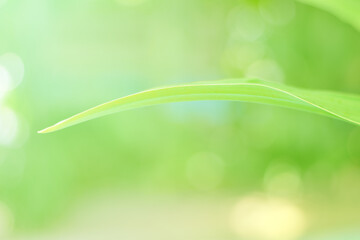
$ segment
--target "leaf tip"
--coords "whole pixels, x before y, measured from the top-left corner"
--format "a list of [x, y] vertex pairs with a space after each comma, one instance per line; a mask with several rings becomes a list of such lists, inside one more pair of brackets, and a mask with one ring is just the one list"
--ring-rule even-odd
[[42, 134], [50, 132], [46, 129], [48, 128], [43, 129], [36, 132], [40, 134]]
[[53, 126], [49, 127], [48, 127], [44, 129], [37, 131], [37, 133], [42, 134], [49, 133], [55, 131], [53, 128]]

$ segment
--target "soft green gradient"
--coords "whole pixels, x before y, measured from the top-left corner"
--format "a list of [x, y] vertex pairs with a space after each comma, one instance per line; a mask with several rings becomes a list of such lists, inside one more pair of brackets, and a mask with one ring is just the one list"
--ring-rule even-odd
[[351, 25], [359, 31], [360, 31], [360, 17], [359, 13], [360, 9], [360, 2], [356, 0], [344, 0], [340, 1], [336, 0], [300, 0], [298, 1], [303, 2], [320, 8], [330, 12], [332, 13]]
[[[280, 0], [174, 0], [52, 0], [0, 0], [0, 239], [10, 240], [101, 239], [182, 239], [193, 240], [252, 239], [240, 223], [251, 218], [242, 212], [242, 206], [251, 206], [254, 212], [255, 229], [264, 235], [264, 227], [291, 238], [290, 228], [299, 239], [357, 239], [360, 203], [360, 131], [357, 125], [315, 114], [267, 105], [229, 101], [204, 101], [173, 103], [128, 111], [81, 124], [53, 134], [38, 134], [37, 130], [96, 105], [157, 86], [187, 85], [195, 82], [213, 79], [265, 79], [278, 86], [293, 86], [295, 91], [334, 92], [355, 95], [360, 94], [360, 33], [347, 21], [343, 21], [332, 11], [296, 1]], [[261, 219], [273, 219], [260, 228]], [[279, 222], [291, 224], [279, 229]]]

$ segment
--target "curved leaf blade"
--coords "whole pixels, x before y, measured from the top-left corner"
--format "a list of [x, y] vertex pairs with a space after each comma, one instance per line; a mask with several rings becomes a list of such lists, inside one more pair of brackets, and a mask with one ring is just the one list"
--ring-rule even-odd
[[118, 112], [153, 105], [175, 102], [208, 100], [222, 100], [251, 102], [269, 104], [301, 110], [321, 114], [340, 119], [360, 125], [360, 96], [326, 91], [305, 90], [271, 82], [255, 79], [231, 79], [227, 80], [202, 82], [152, 89], [130, 95], [110, 101], [75, 115], [38, 132], [41, 133], [47, 133], [52, 132], [99, 117]]

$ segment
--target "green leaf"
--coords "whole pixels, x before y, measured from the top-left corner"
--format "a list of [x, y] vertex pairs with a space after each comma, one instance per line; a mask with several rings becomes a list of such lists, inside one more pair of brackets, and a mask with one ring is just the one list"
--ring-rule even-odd
[[297, 0], [299, 1], [319, 8], [329, 12], [336, 16], [342, 20], [348, 23], [354, 27], [359, 31], [360, 31], [360, 1], [358, 0]]
[[232, 79], [228, 80], [202, 82], [159, 88], [148, 90], [120, 98], [97, 106], [73, 116], [41, 131], [38, 133], [46, 133], [58, 130], [86, 121], [106, 115], [126, 110], [147, 106], [166, 103], [187, 101], [210, 100], [219, 100], [242, 101], [269, 104], [271, 104], [325, 115], [345, 120], [360, 125], [360, 97], [355, 95], [324, 91], [317, 91], [300, 89], [279, 84], [256, 79]]

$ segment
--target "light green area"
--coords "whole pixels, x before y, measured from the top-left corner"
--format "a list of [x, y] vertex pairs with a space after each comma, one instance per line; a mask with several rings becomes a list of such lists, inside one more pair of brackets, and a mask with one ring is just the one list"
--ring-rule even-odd
[[333, 14], [345, 22], [346, 22], [351, 25], [359, 31], [360, 31], [360, 1], [356, 0], [297, 0], [299, 1], [319, 8], [329, 12]]
[[[80, 233], [84, 228], [90, 238], [111, 239], [175, 239], [179, 236], [162, 235], [166, 229], [171, 235], [178, 231], [186, 233], [185, 224], [195, 231], [179, 237], [187, 240], [210, 239], [259, 239], [254, 236], [240, 238], [229, 224], [230, 209], [241, 199], [259, 193], [272, 199], [280, 198], [298, 207], [306, 216], [307, 225], [303, 237], [317, 233], [321, 236], [347, 238], [345, 231], [360, 222], [360, 147], [360, 132], [359, 121], [357, 97], [360, 93], [360, 33], [343, 20], [353, 18], [357, 9], [351, 5], [349, 15], [338, 17], [334, 8], [324, 8], [289, 0], [76, 0], [32, 0], [0, 1], [0, 240], [5, 232], [21, 236], [10, 240], [88, 238]], [[51, 134], [37, 134], [38, 130], [84, 110], [123, 96], [129, 96], [114, 102], [118, 107], [98, 112], [91, 117], [146, 105], [159, 104], [111, 115]], [[100, 191], [115, 197], [102, 205], [110, 215], [96, 215], [94, 224], [83, 222], [101, 208], [95, 207], [82, 212], [83, 219], [77, 225], [73, 222], [80, 199], [94, 201], [101, 196]], [[55, 235], [61, 222], [78, 231], [76, 236]], [[348, 1], [322, 1], [344, 9]], [[114, 237], [109, 225], [123, 234]], [[107, 226], [104, 232], [94, 233], [100, 225]], [[188, 101], [205, 99], [230, 101]], [[159, 86], [168, 86], [130, 95]], [[204, 235], [191, 235], [199, 229]], [[270, 215], [271, 223], [279, 217]], [[281, 224], [280, 229], [294, 229]], [[230, 80], [201, 82], [216, 79]], [[152, 236], [145, 230], [152, 228]], [[295, 222], [281, 220], [282, 224]], [[137, 232], [146, 237], [136, 237]], [[280, 213], [284, 211], [264, 211]]]

